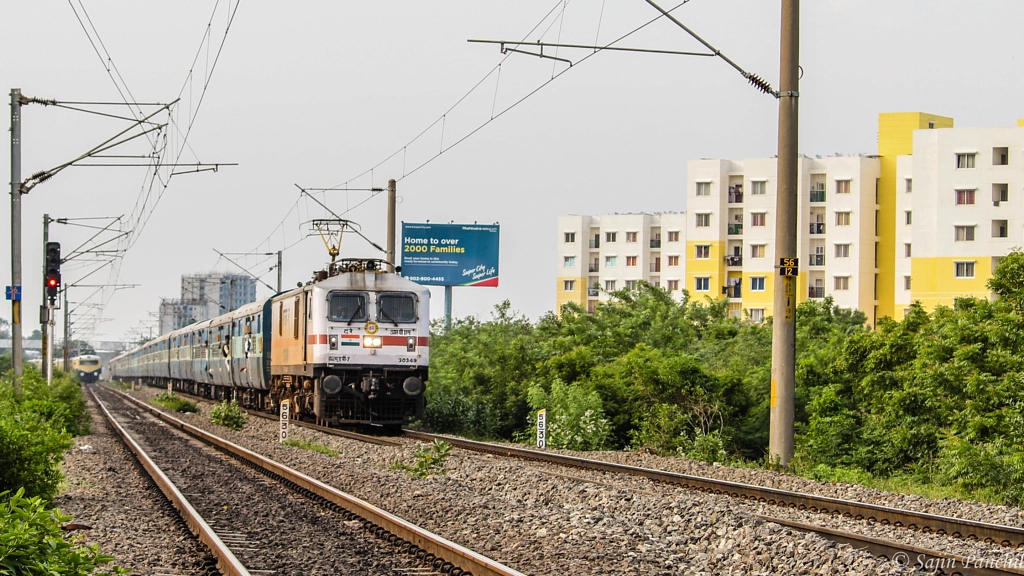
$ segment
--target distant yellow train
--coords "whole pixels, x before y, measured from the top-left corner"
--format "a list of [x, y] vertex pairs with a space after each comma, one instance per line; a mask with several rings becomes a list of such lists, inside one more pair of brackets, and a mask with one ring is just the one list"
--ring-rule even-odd
[[[93, 383], [98, 381], [103, 367], [101, 358], [96, 355], [81, 355], [69, 359], [69, 366], [68, 373], [76, 375], [81, 383]], [[56, 358], [53, 362], [54, 369], [63, 369], [63, 358]], [[29, 360], [29, 363], [39, 369], [41, 368], [41, 358]]]
[[82, 355], [69, 359], [69, 373], [77, 375], [80, 382], [85, 383], [93, 383], [98, 381], [102, 368], [102, 361], [100, 357], [96, 355]]

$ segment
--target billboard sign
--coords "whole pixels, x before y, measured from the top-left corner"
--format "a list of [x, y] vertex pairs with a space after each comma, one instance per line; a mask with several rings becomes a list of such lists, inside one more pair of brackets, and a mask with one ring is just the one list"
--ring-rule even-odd
[[415, 282], [426, 285], [459, 286], [498, 286], [499, 225], [410, 223], [402, 222], [401, 258], [402, 276]]

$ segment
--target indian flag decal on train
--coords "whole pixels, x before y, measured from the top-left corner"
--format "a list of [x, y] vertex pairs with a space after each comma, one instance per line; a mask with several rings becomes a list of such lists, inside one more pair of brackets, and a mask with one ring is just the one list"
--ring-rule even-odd
[[360, 346], [360, 336], [356, 334], [342, 334], [339, 343], [340, 346]]

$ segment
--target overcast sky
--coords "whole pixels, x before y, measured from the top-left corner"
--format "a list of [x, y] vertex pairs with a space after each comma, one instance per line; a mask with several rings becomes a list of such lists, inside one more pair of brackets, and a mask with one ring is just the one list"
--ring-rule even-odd
[[[501, 223], [500, 287], [455, 289], [454, 315], [488, 317], [493, 306], [505, 299], [533, 319], [555, 306], [556, 220], [560, 214], [685, 210], [686, 160], [703, 157], [769, 157], [777, 150], [777, 102], [752, 88], [722, 59], [608, 52], [558, 50], [573, 65], [518, 54], [505, 58], [495, 45], [466, 43], [467, 38], [605, 44], [658, 15], [644, 0], [488, 0], [335, 2], [38, 0], [6, 4], [0, 30], [6, 46], [0, 66], [4, 92], [20, 87], [25, 95], [67, 101], [120, 101], [125, 85], [137, 101], [166, 102], [180, 96], [165, 162], [182, 146], [182, 134], [195, 117], [181, 161], [239, 163], [218, 171], [179, 175], [149, 188], [145, 168], [69, 168], [23, 197], [25, 334], [32, 332], [41, 296], [41, 214], [73, 218], [125, 215], [126, 227], [141, 212], [116, 275], [103, 271], [79, 281], [87, 268], [67, 265], [64, 284], [129, 283], [141, 286], [93, 297], [107, 302], [93, 337], [114, 340], [154, 322], [160, 297], [178, 297], [181, 274], [233, 269], [213, 252], [269, 252], [284, 248], [285, 287], [307, 279], [328, 257], [319, 238], [308, 238], [306, 221], [326, 214], [294, 187], [368, 189], [398, 178], [399, 221]], [[958, 126], [1008, 126], [1024, 115], [1019, 23], [1024, 20], [1024, 3], [1008, 1], [817, 0], [802, 3], [800, 149], [804, 154], [875, 153], [878, 112], [921, 111], [953, 116]], [[730, 58], [778, 87], [779, 1], [692, 0], [673, 14]], [[125, 121], [30, 104], [23, 113], [23, 177], [69, 160], [126, 127]], [[620, 46], [696, 51], [703, 47], [664, 18], [620, 42]], [[344, 214], [383, 246], [386, 196], [380, 194]], [[53, 224], [50, 235], [68, 250], [88, 238], [93, 230]], [[367, 199], [368, 192], [338, 191], [320, 195], [339, 214]], [[349, 235], [342, 245], [342, 256], [376, 256], [369, 244]], [[273, 286], [277, 277], [256, 257], [240, 258]], [[0, 237], [4, 284], [10, 284], [9, 233]], [[117, 152], [124, 155], [146, 154], [151, 146], [144, 137]], [[435, 319], [443, 312], [443, 294], [437, 289], [432, 305]], [[212, 75], [210, 71], [231, 13], [235, 13]], [[70, 300], [80, 302], [93, 290], [75, 287]], [[558, 74], [557, 78], [513, 108], [508, 107]], [[437, 153], [483, 125], [480, 130], [437, 158]], [[7, 230], [9, 202], [1, 210]], [[82, 304], [75, 314], [95, 314]]]

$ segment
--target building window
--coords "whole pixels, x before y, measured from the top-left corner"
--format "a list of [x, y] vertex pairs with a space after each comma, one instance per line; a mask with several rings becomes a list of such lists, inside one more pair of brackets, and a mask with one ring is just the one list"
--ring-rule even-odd
[[907, 290], [911, 290], [911, 276], [904, 276], [904, 289]]
[[710, 277], [695, 277], [695, 291], [702, 292], [706, 292], [710, 290]]
[[748, 310], [748, 312], [750, 321], [753, 322], [760, 323], [764, 321], [764, 314], [765, 310], [762, 308], [752, 308]]
[[997, 207], [999, 203], [1008, 201], [1008, 184], [1004, 183], [993, 183], [993, 201]]
[[836, 226], [846, 226], [850, 225], [850, 220], [851, 212], [836, 212]]
[[711, 182], [696, 182], [696, 196], [710, 196], [711, 190]]
[[638, 233], [636, 232], [626, 232], [626, 237], [625, 241], [628, 243], [633, 243], [637, 242], [637, 237]]
[[970, 189], [963, 190], [955, 190], [955, 201], [956, 205], [975, 205], [975, 196], [976, 190]]
[[993, 153], [992, 164], [995, 166], [1003, 166], [1008, 165], [1008, 147], [993, 147]]
[[605, 290], [610, 292], [615, 290], [616, 288], [616, 281], [614, 280], [606, 280], [605, 283]]
[[975, 161], [976, 153], [956, 153], [956, 169], [971, 169], [975, 168]]
[[751, 227], [758, 227], [765, 226], [766, 217], [766, 213], [751, 213]]
[[635, 280], [626, 280], [625, 283], [625, 288], [629, 290], [634, 290], [637, 286], [637, 281]]
[[563, 283], [563, 290], [566, 291], [574, 291], [575, 289], [575, 280], [564, 280]]
[[905, 224], [907, 225], [911, 225], [912, 223], [912, 211], [907, 210], [909, 211], [905, 211]]
[[616, 242], [617, 234], [616, 232], [606, 232], [605, 237], [606, 235], [606, 242], [607, 242], [611, 243]]
[[849, 290], [849, 276], [835, 276], [834, 279], [834, 290], [839, 291], [844, 291]]
[[761, 292], [765, 290], [765, 277], [751, 277], [750, 280], [751, 291]]
[[835, 258], [845, 258], [849, 257], [850, 244], [835, 244]]
[[700, 214], [699, 212], [696, 216], [696, 227], [709, 227], [711, 214], [710, 213], [706, 213]]
[[955, 241], [975, 241], [975, 226], [955, 226]]
[[564, 259], [564, 267], [568, 268], [575, 267], [575, 256], [565, 256]]
[[695, 259], [710, 259], [710, 245], [695, 245]]
[[907, 178], [906, 180], [905, 178], [905, 193], [912, 193], [912, 180], [911, 178]]
[[905, 257], [907, 258], [911, 258], [912, 256], [912, 247], [911, 243], [906, 243], [904, 244], [905, 252]]
[[605, 267], [615, 267], [617, 258], [616, 256], [606, 256], [605, 259]]
[[565, 232], [564, 235], [564, 242], [567, 243], [575, 243], [576, 239], [576, 233], [574, 232]]
[[679, 264], [679, 256], [669, 256], [667, 257], [668, 261], [668, 266], [678, 266]]
[[637, 265], [637, 256], [627, 256], [626, 259], [626, 266], [629, 267], [636, 267]]
[[679, 281], [677, 280], [668, 280], [667, 282], [667, 286], [668, 290], [673, 291], [675, 291], [679, 289]]
[[751, 245], [751, 258], [754, 259], [765, 258], [765, 245], [761, 244], [759, 245]]
[[1008, 238], [1008, 220], [992, 220], [992, 238]]
[[836, 194], [849, 194], [851, 181], [849, 180], [836, 180]]
[[751, 195], [766, 195], [766, 181], [751, 181]]
[[955, 262], [955, 278], [975, 278], [975, 262]]
[[670, 242], [678, 242], [679, 240], [679, 231], [669, 231], [667, 234], [667, 241]]

